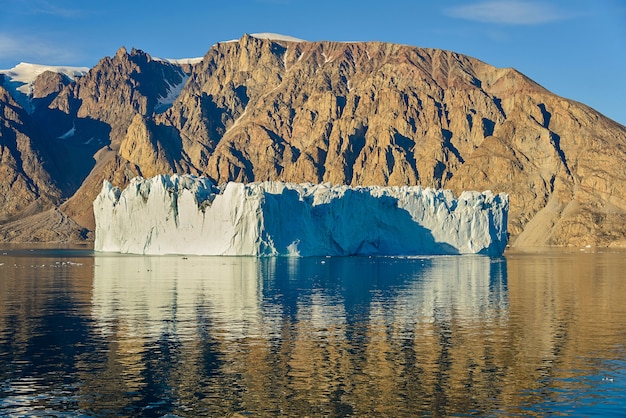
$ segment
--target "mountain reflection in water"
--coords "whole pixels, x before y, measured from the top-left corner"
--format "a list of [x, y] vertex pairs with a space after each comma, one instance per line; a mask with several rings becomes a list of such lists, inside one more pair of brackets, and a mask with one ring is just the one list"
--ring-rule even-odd
[[221, 416], [235, 413], [268, 416], [381, 416], [479, 414], [541, 415], [551, 413], [624, 412], [624, 350], [626, 346], [626, 309], [622, 301], [626, 286], [620, 275], [626, 264], [619, 255], [557, 253], [549, 254], [514, 254], [499, 258], [472, 256], [409, 258], [339, 258], [157, 257], [84, 254], [79, 259], [67, 258], [67, 268], [53, 268], [59, 255], [0, 257], [0, 360], [0, 413], [19, 414], [25, 411], [68, 412], [103, 415], [136, 415]]

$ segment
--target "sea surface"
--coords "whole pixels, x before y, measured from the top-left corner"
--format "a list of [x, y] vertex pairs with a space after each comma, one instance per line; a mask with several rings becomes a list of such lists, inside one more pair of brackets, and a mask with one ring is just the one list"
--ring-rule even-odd
[[504, 257], [466, 256], [399, 258], [378, 257], [292, 258], [141, 256], [96, 253], [88, 248], [5, 247], [0, 246], [0, 416], [381, 416], [626, 416], [626, 252], [590, 249], [507, 252]]

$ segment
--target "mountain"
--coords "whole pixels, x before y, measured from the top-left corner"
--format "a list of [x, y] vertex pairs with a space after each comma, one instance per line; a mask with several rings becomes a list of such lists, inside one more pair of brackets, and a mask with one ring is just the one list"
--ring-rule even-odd
[[[4, 89], [1, 146], [7, 156], [0, 169], [13, 170], [24, 186], [10, 188], [15, 182], [0, 179], [5, 198], [0, 204], [0, 239], [19, 241], [33, 237], [16, 232], [16, 221], [45, 210], [74, 223], [81, 236], [88, 236], [94, 228], [92, 204], [104, 180], [123, 187], [132, 177], [174, 173], [204, 175], [219, 183], [231, 180], [246, 182], [267, 180], [358, 185], [416, 185], [452, 189], [457, 195], [464, 190], [488, 190], [510, 193], [509, 229], [512, 245], [626, 246], [626, 128], [583, 104], [557, 96], [514, 69], [495, 67], [455, 52], [386, 43], [309, 42], [266, 34], [215, 44], [202, 59], [185, 62], [156, 59], [142, 51], [121, 49], [112, 57], [104, 58], [83, 76], [69, 81], [48, 74], [33, 81], [43, 99], [29, 112]], [[18, 146], [14, 137], [29, 145]], [[33, 209], [33, 202], [46, 201]]]

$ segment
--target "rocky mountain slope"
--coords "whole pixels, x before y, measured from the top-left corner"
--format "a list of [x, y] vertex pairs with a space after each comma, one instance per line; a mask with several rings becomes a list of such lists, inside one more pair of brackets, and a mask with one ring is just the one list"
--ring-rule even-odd
[[[87, 236], [94, 226], [91, 204], [105, 179], [122, 186], [137, 174], [147, 177], [160, 173], [190, 173], [206, 175], [217, 182], [271, 180], [358, 185], [418, 185], [453, 189], [457, 194], [468, 189], [510, 193], [511, 200], [510, 225], [513, 246], [568, 245], [626, 246], [626, 128], [582, 104], [555, 95], [515, 70], [496, 68], [473, 58], [447, 51], [384, 43], [303, 42], [286, 39], [266, 39], [245, 34], [240, 40], [215, 44], [197, 65], [155, 60], [142, 51], [120, 49], [114, 57], [104, 58], [84, 76], [68, 83], [49, 74], [35, 83], [38, 100], [30, 115], [4, 89], [0, 89], [1, 169], [0, 238], [11, 241], [29, 239], [14, 222], [23, 226], [26, 217], [49, 209], [50, 229], [58, 228], [61, 213], [68, 237]], [[38, 225], [46, 229], [41, 213]]]

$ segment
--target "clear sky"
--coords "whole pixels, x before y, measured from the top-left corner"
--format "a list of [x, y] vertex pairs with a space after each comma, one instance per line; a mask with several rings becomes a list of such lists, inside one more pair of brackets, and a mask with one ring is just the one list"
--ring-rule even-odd
[[94, 66], [103, 56], [112, 56], [120, 46], [135, 47], [159, 58], [186, 58], [203, 56], [215, 42], [239, 38], [245, 33], [273, 32], [312, 41], [323, 40], [346, 41], [379, 41], [446, 49], [472, 56], [499, 67], [514, 67], [556, 94], [585, 103], [626, 126], [626, 0], [315, 0], [258, 0], [216, 1], [110, 0], [101, 2], [58, 0], [0, 0], [0, 69], [8, 69], [21, 62], [56, 65]]

